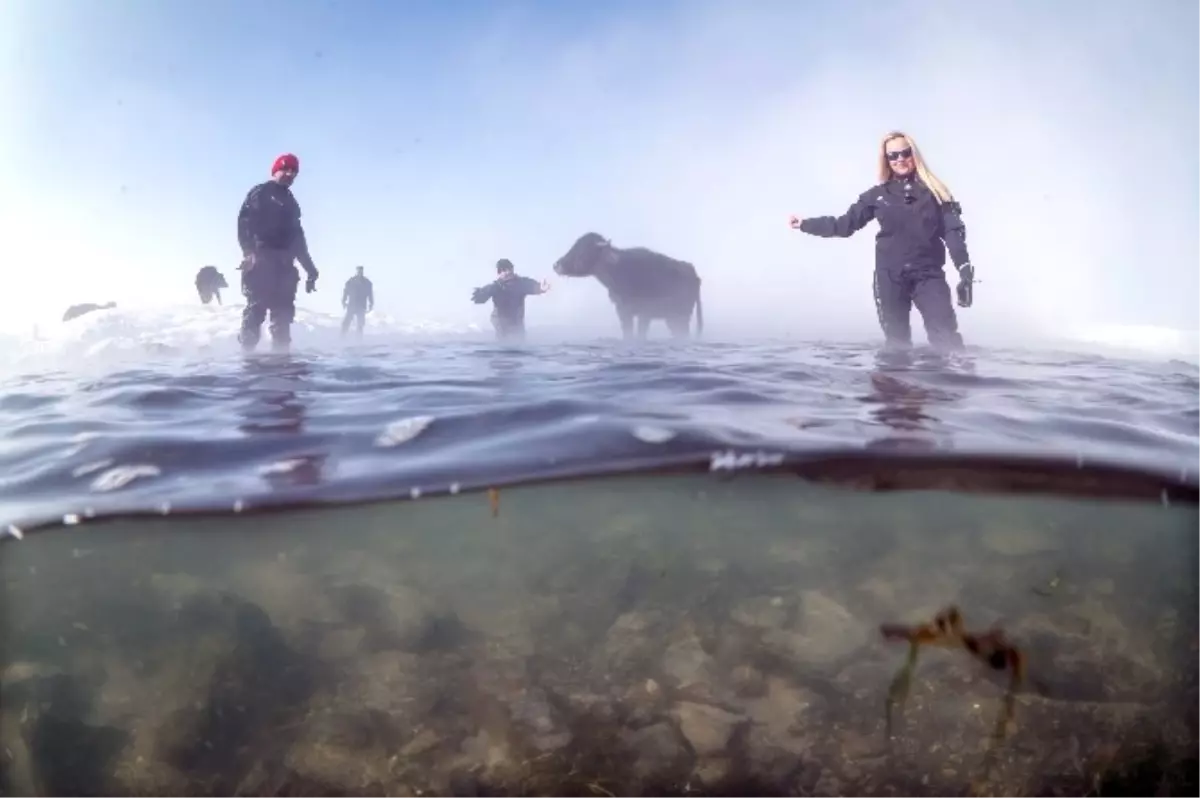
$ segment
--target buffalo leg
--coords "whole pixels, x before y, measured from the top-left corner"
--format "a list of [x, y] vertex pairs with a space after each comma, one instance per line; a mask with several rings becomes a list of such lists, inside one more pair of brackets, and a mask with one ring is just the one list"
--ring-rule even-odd
[[690, 314], [687, 316], [678, 316], [668, 317], [666, 321], [669, 331], [674, 338], [688, 338], [690, 330]]
[[617, 306], [616, 309], [620, 323], [623, 337], [627, 339], [632, 337], [634, 324], [634, 315], [632, 311], [622, 306]]

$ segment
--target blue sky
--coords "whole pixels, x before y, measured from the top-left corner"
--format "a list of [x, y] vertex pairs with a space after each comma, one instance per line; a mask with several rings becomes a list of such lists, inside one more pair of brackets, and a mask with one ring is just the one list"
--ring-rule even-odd
[[[1196, 2], [1156, 0], [1151, 14], [1122, 2], [922, 3], [665, 0], [586, 2], [179, 0], [14, 0], [0, 9], [0, 252], [8, 277], [0, 302], [4, 327], [55, 317], [67, 303], [113, 299], [124, 304], [195, 301], [191, 281], [199, 266], [212, 262], [236, 277], [235, 215], [242, 198], [281, 151], [297, 152], [303, 167], [297, 186], [322, 291], [300, 302], [331, 312], [354, 265], [363, 264], [375, 282], [379, 307], [395, 316], [482, 321], [487, 312], [468, 303], [470, 288], [487, 280], [499, 256], [539, 279], [578, 235], [594, 229], [624, 246], [649, 246], [694, 262], [705, 280], [706, 321], [714, 331], [768, 326], [811, 335], [875, 335], [870, 280], [873, 227], [849, 241], [819, 241], [786, 230], [786, 215], [839, 214], [872, 180], [877, 139], [892, 127], [910, 131], [963, 204], [980, 284], [977, 307], [962, 316], [967, 335], [1103, 322], [1197, 328], [1200, 180]], [[531, 321], [612, 323], [599, 285], [555, 280], [555, 291], [530, 310]]]

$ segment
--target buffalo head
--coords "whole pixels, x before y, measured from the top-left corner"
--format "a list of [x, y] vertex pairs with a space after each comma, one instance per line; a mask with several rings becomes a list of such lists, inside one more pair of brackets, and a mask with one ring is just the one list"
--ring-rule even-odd
[[553, 269], [556, 274], [569, 277], [585, 277], [594, 275], [601, 264], [608, 260], [613, 252], [611, 242], [597, 233], [589, 232], [579, 238], [563, 257], [555, 262]]
[[216, 289], [228, 287], [225, 277], [215, 266], [205, 266], [198, 272], [196, 280], [197, 286], [204, 286], [210, 289]]

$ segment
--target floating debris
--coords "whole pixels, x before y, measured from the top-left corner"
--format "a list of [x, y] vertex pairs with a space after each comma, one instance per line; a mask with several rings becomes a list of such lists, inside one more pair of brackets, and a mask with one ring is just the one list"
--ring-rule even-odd
[[4, 531], [5, 534], [19, 541], [24, 539], [24, 534], [20, 527], [15, 525], [9, 524]]
[[119, 489], [124, 487], [138, 478], [159, 476], [162, 470], [153, 465], [135, 465], [133, 466], [120, 466], [108, 470], [99, 475], [91, 484], [91, 490], [98, 492], [105, 492]]
[[434, 421], [434, 417], [426, 415], [406, 418], [391, 423], [376, 437], [375, 444], [381, 447], [392, 447], [410, 441], [419, 435]]
[[72, 477], [80, 477], [108, 467], [115, 462], [112, 458], [109, 458], [79, 466], [72, 470]]
[[488, 488], [487, 495], [492, 516], [494, 518], [498, 517], [499, 509], [499, 491], [494, 488]]
[[259, 467], [258, 472], [260, 476], [266, 476], [274, 474], [286, 474], [306, 465], [309, 461], [305, 458], [293, 458], [275, 462]]
[[640, 425], [632, 428], [632, 434], [637, 438], [645, 442], [655, 444], [666, 442], [677, 436], [675, 432], [666, 428], [644, 425]]

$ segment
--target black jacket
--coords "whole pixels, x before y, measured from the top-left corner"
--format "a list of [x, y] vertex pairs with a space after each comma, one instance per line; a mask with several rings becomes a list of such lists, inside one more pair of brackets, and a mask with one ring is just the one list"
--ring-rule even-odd
[[372, 281], [364, 276], [355, 275], [347, 280], [343, 293], [343, 304], [348, 308], [358, 310], [369, 307], [373, 308], [374, 302]]
[[310, 276], [315, 272], [309, 252], [301, 220], [301, 209], [289, 188], [271, 179], [252, 188], [244, 200], [238, 215], [238, 241], [244, 255], [263, 249], [290, 251]]
[[876, 268], [891, 270], [941, 268], [945, 265], [947, 248], [956, 269], [969, 262], [965, 227], [961, 217], [961, 206], [955, 201], [939, 203], [935, 195], [913, 174], [904, 178], [894, 178], [863, 193], [841, 217], [815, 217], [802, 220], [799, 230], [820, 237], [850, 237], [873, 219], [879, 222], [879, 231], [876, 238]]
[[537, 295], [541, 293], [540, 284], [532, 278], [516, 275], [507, 279], [499, 279], [485, 286], [475, 289], [471, 299], [477, 304], [482, 304], [492, 299], [494, 307], [494, 315], [508, 322], [523, 322], [525, 311], [525, 300], [527, 296]]

